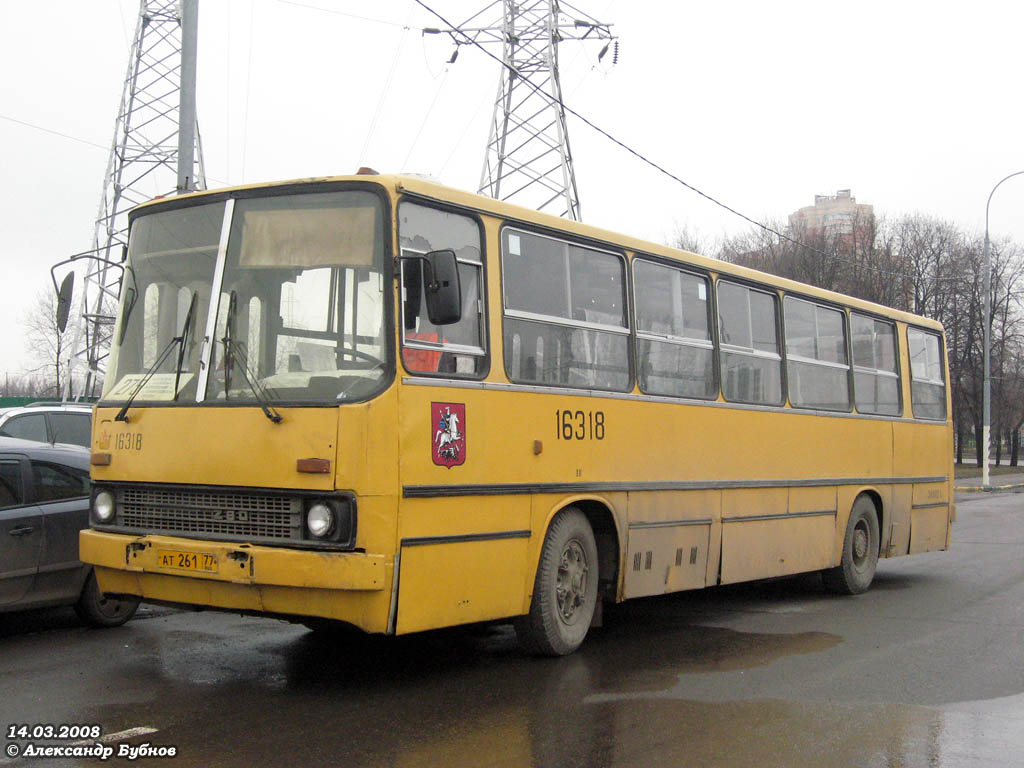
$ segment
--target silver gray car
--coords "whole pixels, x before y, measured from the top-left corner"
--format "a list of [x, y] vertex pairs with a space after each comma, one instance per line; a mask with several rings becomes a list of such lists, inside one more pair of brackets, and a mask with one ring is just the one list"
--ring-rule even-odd
[[38, 402], [31, 405], [0, 408], [0, 437], [13, 437], [41, 442], [74, 444], [86, 447], [90, 446], [91, 419], [92, 407], [88, 404], [51, 402]]

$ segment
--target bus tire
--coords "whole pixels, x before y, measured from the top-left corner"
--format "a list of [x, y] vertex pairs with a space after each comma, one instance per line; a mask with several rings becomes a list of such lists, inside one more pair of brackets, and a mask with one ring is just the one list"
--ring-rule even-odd
[[570, 654], [582, 644], [592, 620], [598, 597], [598, 553], [593, 531], [585, 515], [576, 507], [568, 507], [555, 515], [548, 529], [542, 549], [536, 575], [530, 612], [515, 621], [515, 629], [520, 642], [531, 653], [553, 656]]
[[851, 595], [863, 593], [871, 586], [876, 570], [879, 551], [879, 526], [875, 506], [867, 496], [860, 496], [853, 505], [845, 534], [840, 566], [822, 571], [822, 576], [825, 587], [833, 593]]
[[90, 571], [78, 601], [73, 606], [76, 613], [83, 622], [91, 626], [100, 628], [121, 626], [129, 620], [134, 615], [139, 604], [139, 599], [127, 597], [123, 598], [108, 597], [100, 592], [94, 572]]

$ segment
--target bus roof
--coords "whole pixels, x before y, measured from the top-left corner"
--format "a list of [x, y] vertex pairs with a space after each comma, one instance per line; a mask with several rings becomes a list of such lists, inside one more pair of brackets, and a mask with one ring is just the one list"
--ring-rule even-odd
[[769, 285], [786, 291], [845, 305], [908, 323], [941, 330], [941, 323], [932, 319], [746, 267], [633, 237], [451, 187], [418, 176], [378, 174], [358, 174], [341, 176], [308, 178], [266, 183], [261, 183], [201, 191], [171, 198], [158, 198], [137, 207], [133, 215], [150, 206], [199, 197], [217, 197], [241, 191], [317, 185], [342, 182], [357, 182], [378, 184], [397, 194], [407, 194], [452, 204], [486, 214], [561, 231], [636, 253], [669, 258], [709, 271]]

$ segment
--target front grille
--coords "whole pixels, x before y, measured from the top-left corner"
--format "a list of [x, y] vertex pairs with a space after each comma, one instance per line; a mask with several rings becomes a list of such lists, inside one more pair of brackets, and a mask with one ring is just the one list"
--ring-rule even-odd
[[301, 499], [251, 493], [217, 492], [183, 489], [125, 488], [119, 490], [118, 516], [120, 525], [127, 529], [144, 533], [165, 533], [187, 535], [206, 534], [241, 539], [266, 539], [277, 540], [300, 539], [302, 532], [302, 504]]

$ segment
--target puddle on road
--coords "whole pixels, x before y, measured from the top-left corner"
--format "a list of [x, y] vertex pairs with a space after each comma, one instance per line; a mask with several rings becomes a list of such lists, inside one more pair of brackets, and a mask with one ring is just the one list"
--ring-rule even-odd
[[443, 649], [432, 648], [442, 657], [436, 675], [429, 674], [419, 658], [409, 671], [414, 677], [395, 680], [383, 670], [367, 670], [356, 685], [335, 682], [278, 690], [232, 684], [174, 687], [146, 708], [146, 718], [162, 728], [152, 742], [178, 745], [175, 768], [281, 764], [311, 765], [342, 764], [372, 768], [403, 767], [540, 766], [610, 768], [642, 765], [849, 768], [892, 766], [903, 768], [948, 768], [965, 765], [1014, 765], [1024, 750], [1020, 725], [1021, 697], [944, 709], [869, 703], [766, 701], [698, 702], [652, 696], [596, 701], [603, 672], [581, 656], [548, 661], [508, 658], [489, 669], [475, 667], [465, 674], [449, 667]]
[[938, 708], [835, 701], [736, 700], [696, 701], [686, 695], [697, 679], [723, 682], [726, 677], [837, 648], [842, 638], [824, 633], [758, 634], [696, 624], [685, 602], [679, 612], [659, 606], [616, 612], [594, 640], [572, 657], [541, 660], [524, 656], [508, 628], [433, 633], [403, 638], [334, 638], [244, 618], [213, 631], [155, 633], [143, 643], [147, 651], [124, 676], [146, 683], [146, 704], [97, 707], [90, 716], [107, 727], [144, 721], [160, 729], [151, 742], [178, 746], [175, 768], [281, 764], [387, 767], [540, 766], [603, 768], [640, 765], [948, 768], [961, 765], [1012, 765], [1024, 751], [1024, 696]]

